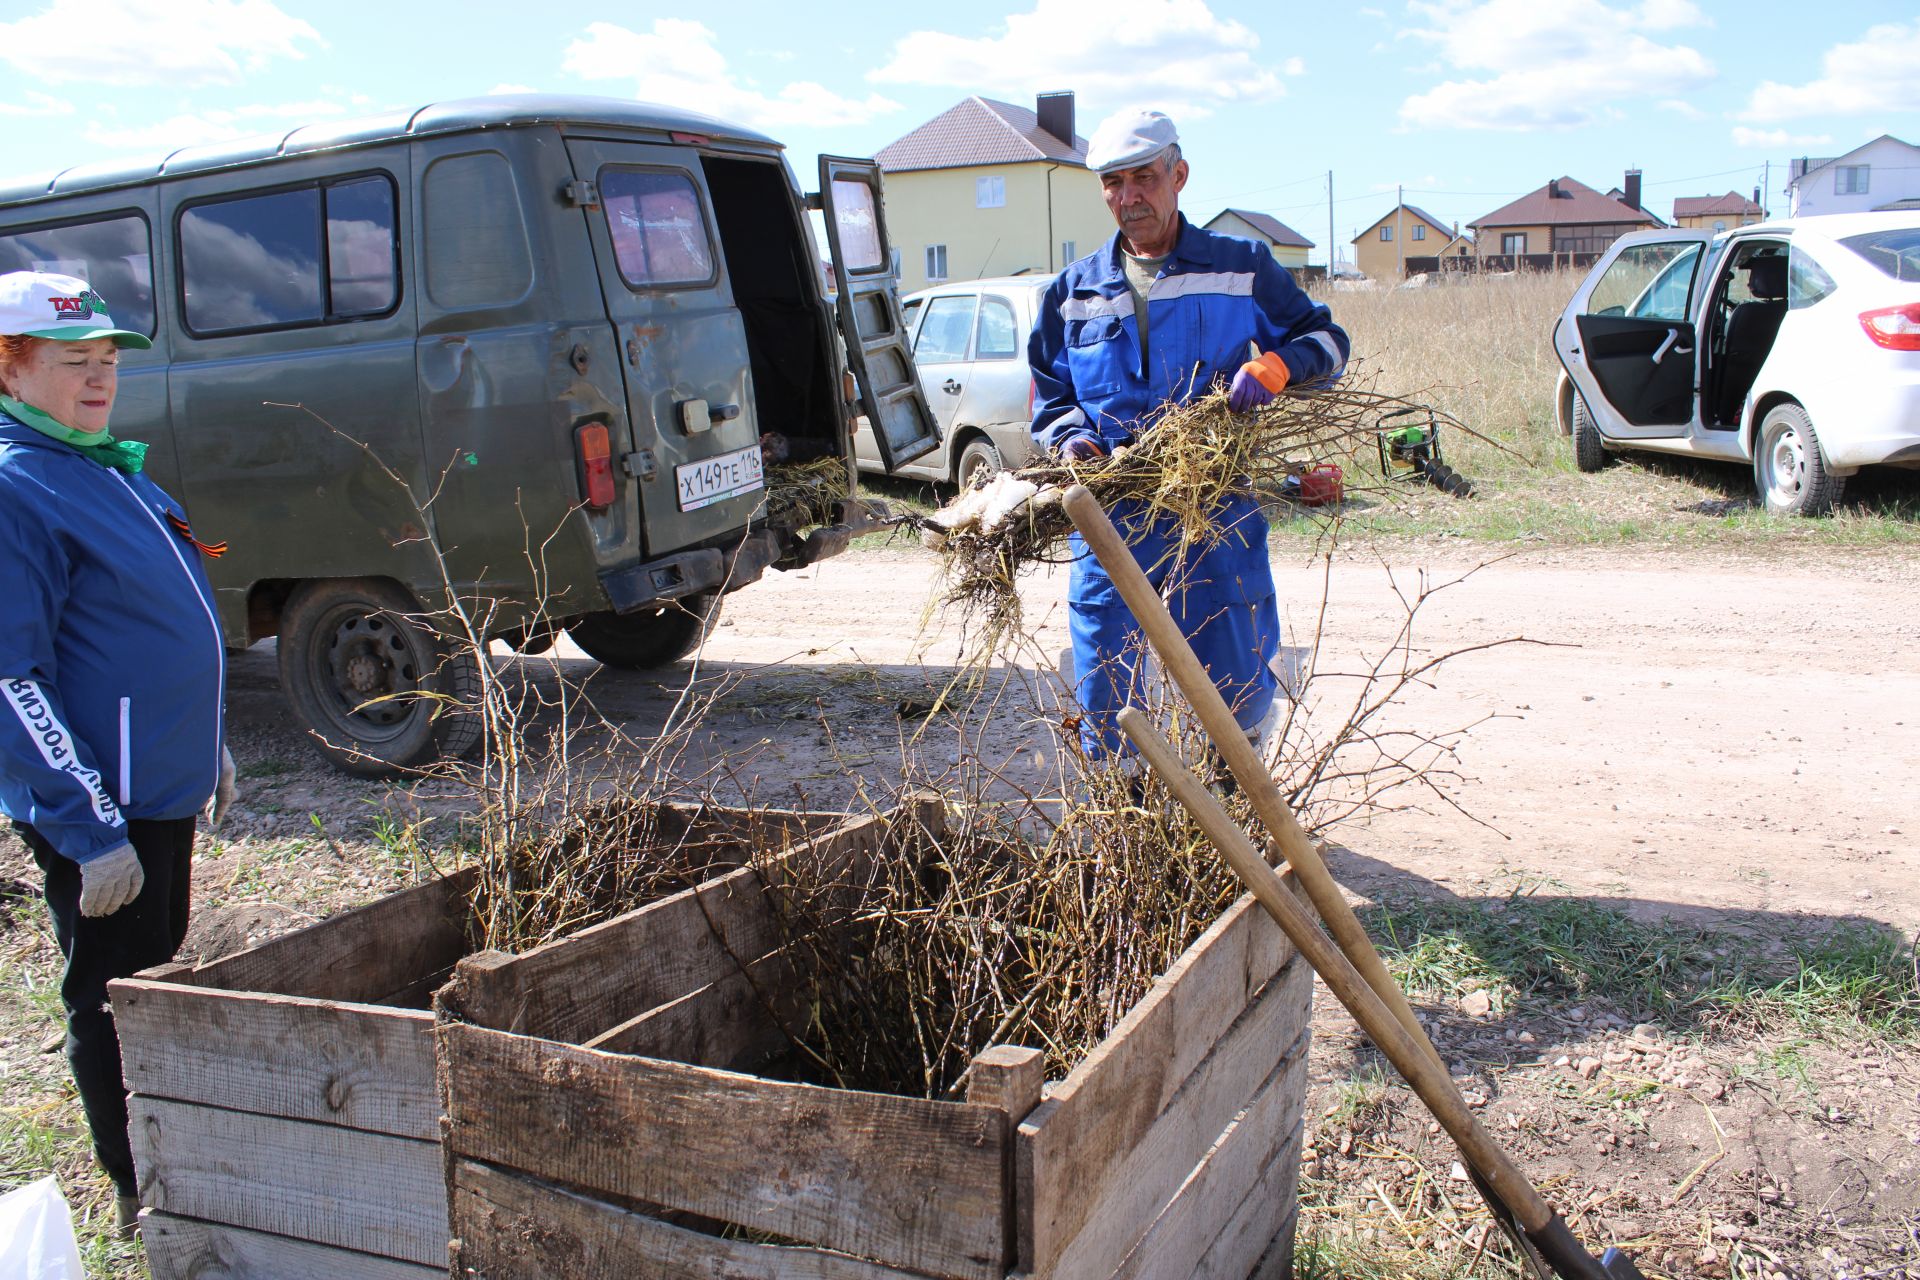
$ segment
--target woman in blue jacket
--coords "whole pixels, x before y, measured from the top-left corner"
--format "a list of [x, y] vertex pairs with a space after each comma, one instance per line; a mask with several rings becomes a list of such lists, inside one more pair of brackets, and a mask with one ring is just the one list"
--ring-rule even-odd
[[222, 744], [224, 646], [200, 556], [217, 550], [194, 541], [183, 510], [142, 473], [145, 446], [108, 435], [120, 350], [149, 348], [146, 336], [114, 327], [105, 302], [80, 279], [41, 271], [0, 275], [0, 617], [0, 806], [45, 872], [46, 898], [65, 963], [66, 1049], [100, 1162], [116, 1184], [116, 1219], [129, 1230], [139, 1209], [119, 1046], [108, 1001], [107, 982], [172, 959], [185, 936], [190, 894], [189, 862], [198, 813], [216, 793], [215, 820], [232, 796], [232, 763]]

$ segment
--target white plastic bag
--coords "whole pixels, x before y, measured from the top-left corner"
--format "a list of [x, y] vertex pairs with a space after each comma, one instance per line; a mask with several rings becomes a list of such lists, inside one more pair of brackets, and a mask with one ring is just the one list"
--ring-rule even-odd
[[85, 1280], [69, 1209], [54, 1177], [50, 1176], [0, 1196], [0, 1278], [7, 1280]]

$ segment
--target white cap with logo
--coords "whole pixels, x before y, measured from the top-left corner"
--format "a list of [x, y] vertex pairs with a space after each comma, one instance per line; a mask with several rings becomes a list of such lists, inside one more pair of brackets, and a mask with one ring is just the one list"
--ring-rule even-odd
[[83, 341], [96, 338], [111, 338], [119, 348], [150, 349], [151, 341], [138, 332], [115, 327], [104, 299], [79, 278], [48, 272], [21, 271], [0, 275], [0, 335], [24, 335], [59, 341]]
[[1087, 167], [1097, 173], [1137, 167], [1150, 162], [1179, 141], [1177, 130], [1169, 117], [1158, 111], [1127, 109], [1111, 115], [1097, 127], [1088, 144]]

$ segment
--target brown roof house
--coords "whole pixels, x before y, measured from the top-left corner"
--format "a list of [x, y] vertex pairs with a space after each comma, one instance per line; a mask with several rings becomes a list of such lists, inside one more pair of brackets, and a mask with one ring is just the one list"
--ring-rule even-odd
[[1396, 206], [1360, 232], [1353, 240], [1356, 266], [1361, 273], [1375, 280], [1397, 280], [1407, 273], [1405, 263], [1408, 258], [1469, 257], [1472, 253], [1472, 240], [1420, 208], [1402, 203]]
[[1540, 268], [1589, 265], [1623, 234], [1665, 225], [1640, 205], [1641, 176], [1639, 170], [1629, 170], [1621, 198], [1601, 193], [1567, 176], [1551, 180], [1546, 185], [1471, 222], [1481, 265], [1506, 269], [1522, 266]]
[[1095, 251], [1115, 229], [1095, 175], [1085, 167], [1086, 140], [1074, 132], [1074, 94], [1039, 94], [1034, 110], [978, 96], [971, 97], [881, 149], [877, 157], [884, 175], [885, 210], [890, 236], [900, 256], [900, 288], [904, 292], [942, 281], [1059, 270], [1069, 261]]
[[1721, 196], [1691, 197], [1676, 198], [1673, 209], [1674, 226], [1693, 229], [1709, 229], [1717, 232], [1762, 221], [1766, 214], [1757, 201], [1758, 191], [1757, 187], [1754, 200], [1731, 191]]
[[1315, 244], [1271, 215], [1255, 211], [1229, 208], [1223, 210], [1205, 224], [1206, 229], [1222, 234], [1253, 240], [1266, 245], [1280, 265], [1296, 271], [1306, 268], [1308, 252]]

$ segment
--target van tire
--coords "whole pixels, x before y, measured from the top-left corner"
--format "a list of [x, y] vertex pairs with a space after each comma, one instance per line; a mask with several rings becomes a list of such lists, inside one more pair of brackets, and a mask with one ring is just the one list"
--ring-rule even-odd
[[1608, 454], [1583, 396], [1576, 390], [1572, 397], [1571, 428], [1572, 448], [1577, 469], [1584, 473], [1597, 473], [1607, 465]]
[[322, 754], [342, 771], [362, 777], [390, 777], [410, 772], [441, 757], [463, 757], [478, 747], [482, 734], [478, 658], [461, 646], [447, 642], [422, 620], [422, 608], [406, 589], [387, 579], [318, 579], [295, 588], [280, 618], [278, 648], [280, 682], [296, 716]]
[[604, 665], [620, 669], [641, 670], [669, 665], [693, 652], [717, 623], [721, 606], [720, 597], [700, 594], [683, 601], [672, 601], [657, 609], [645, 609], [625, 614], [604, 611], [586, 615], [568, 627], [568, 634], [583, 651]]

